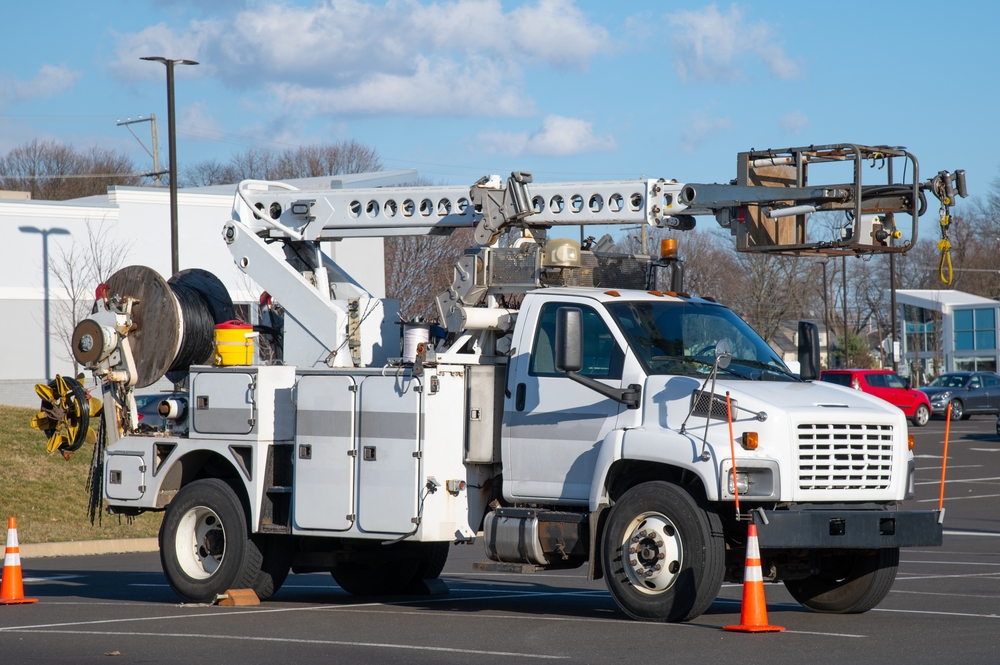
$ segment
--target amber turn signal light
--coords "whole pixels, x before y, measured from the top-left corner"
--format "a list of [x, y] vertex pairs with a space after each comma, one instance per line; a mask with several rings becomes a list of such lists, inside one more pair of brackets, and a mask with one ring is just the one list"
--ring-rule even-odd
[[914, 436], [912, 433], [908, 433], [908, 448], [911, 452], [914, 448]]
[[758, 445], [758, 432], [744, 432], [742, 440], [742, 446], [747, 450], [753, 450], [757, 449]]

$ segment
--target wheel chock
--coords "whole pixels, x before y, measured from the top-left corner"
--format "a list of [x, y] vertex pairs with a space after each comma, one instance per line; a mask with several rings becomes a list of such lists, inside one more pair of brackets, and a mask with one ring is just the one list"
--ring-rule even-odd
[[246, 606], [259, 605], [260, 601], [253, 589], [231, 589], [222, 594], [217, 595], [214, 604], [221, 606]]

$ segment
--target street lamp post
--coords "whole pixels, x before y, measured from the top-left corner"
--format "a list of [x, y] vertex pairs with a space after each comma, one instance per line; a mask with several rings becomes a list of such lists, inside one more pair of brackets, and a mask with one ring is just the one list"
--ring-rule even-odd
[[166, 67], [168, 118], [168, 135], [170, 198], [171, 263], [171, 271], [173, 275], [179, 272], [179, 252], [178, 229], [177, 198], [176, 134], [175, 129], [174, 90], [174, 65], [199, 65], [197, 61], [182, 59], [169, 59], [157, 56], [141, 57], [142, 60], [162, 62]]
[[48, 235], [71, 235], [69, 230], [61, 228], [40, 229], [32, 226], [21, 226], [18, 230], [24, 233], [36, 233], [42, 235], [43, 287], [44, 311], [43, 317], [44, 335], [44, 351], [45, 379], [47, 383], [51, 378], [50, 333], [50, 302], [49, 279], [48, 242]]

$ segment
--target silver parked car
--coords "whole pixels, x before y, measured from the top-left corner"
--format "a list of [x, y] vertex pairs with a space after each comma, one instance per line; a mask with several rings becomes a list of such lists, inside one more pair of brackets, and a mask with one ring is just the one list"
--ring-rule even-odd
[[972, 415], [983, 413], [1000, 413], [1000, 375], [993, 372], [950, 372], [938, 376], [926, 386], [918, 389], [928, 395], [934, 415], [945, 415], [949, 402], [952, 407], [952, 420], [966, 419]]

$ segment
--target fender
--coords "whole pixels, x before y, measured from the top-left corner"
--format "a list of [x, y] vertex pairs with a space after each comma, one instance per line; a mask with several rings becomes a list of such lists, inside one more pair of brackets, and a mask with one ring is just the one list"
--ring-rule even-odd
[[665, 464], [689, 471], [699, 477], [705, 490], [707, 501], [719, 501], [719, 477], [721, 460], [716, 457], [716, 446], [708, 445], [710, 457], [707, 461], [700, 459], [702, 441], [691, 435], [683, 435], [672, 430], [660, 428], [651, 429], [639, 428], [623, 432], [620, 459], [647, 461]]
[[609, 432], [602, 442], [595, 465], [594, 475], [591, 484], [589, 502], [589, 510], [593, 512], [597, 511], [599, 506], [609, 504], [605, 482], [609, 471], [614, 463], [622, 458], [622, 446], [625, 430], [616, 429]]

